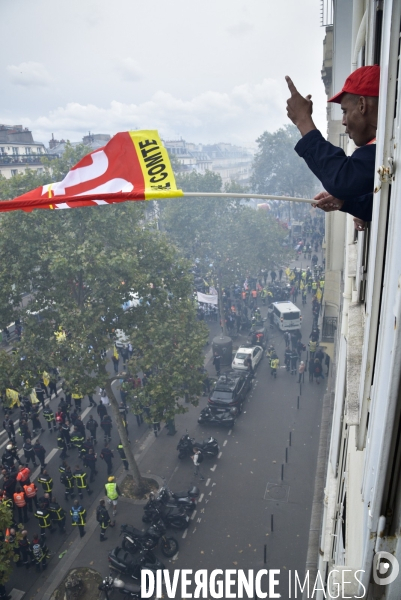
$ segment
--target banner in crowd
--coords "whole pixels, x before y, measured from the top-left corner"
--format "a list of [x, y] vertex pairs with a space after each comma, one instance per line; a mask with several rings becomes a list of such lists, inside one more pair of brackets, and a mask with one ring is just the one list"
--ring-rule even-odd
[[177, 189], [175, 179], [167, 151], [162, 144], [157, 131], [145, 130], [117, 133], [104, 147], [91, 152], [69, 171], [62, 181], [44, 185], [12, 200], [0, 202], [0, 212], [19, 210], [30, 212], [35, 209], [63, 209], [119, 203], [127, 201], [136, 201], [177, 197], [182, 196], [183, 192]]
[[197, 292], [197, 296], [198, 302], [209, 304], [218, 305], [218, 297], [217, 295], [203, 294], [204, 293]]

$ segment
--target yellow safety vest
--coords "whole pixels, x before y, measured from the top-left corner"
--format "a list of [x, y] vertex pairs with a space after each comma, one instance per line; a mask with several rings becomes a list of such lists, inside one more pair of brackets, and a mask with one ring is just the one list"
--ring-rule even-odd
[[117, 484], [115, 483], [108, 483], [106, 484], [105, 485], [106, 493], [107, 497], [111, 500], [114, 500], [118, 498], [117, 488]]

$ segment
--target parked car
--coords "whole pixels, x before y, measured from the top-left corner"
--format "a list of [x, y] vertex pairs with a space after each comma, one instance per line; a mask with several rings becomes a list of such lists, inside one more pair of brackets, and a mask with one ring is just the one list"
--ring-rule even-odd
[[240, 347], [237, 351], [235, 355], [231, 365], [232, 369], [239, 370], [247, 370], [247, 366], [248, 365], [244, 364], [246, 359], [250, 357], [252, 361], [252, 366], [254, 370], [263, 358], [263, 348], [260, 346], [253, 346], [251, 347]]
[[241, 412], [243, 402], [245, 401], [246, 397], [252, 386], [252, 375], [248, 372], [234, 371], [230, 371], [220, 376], [214, 387], [208, 401], [210, 407], [230, 408], [234, 407], [237, 408], [238, 412]]

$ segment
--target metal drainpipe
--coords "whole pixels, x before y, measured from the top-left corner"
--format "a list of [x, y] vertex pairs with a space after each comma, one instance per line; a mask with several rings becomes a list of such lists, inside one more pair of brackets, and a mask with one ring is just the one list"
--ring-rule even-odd
[[366, 36], [367, 12], [366, 10], [360, 24], [355, 43], [352, 62], [351, 67], [351, 73], [357, 69], [358, 57], [359, 52], [363, 46], [365, 42]]

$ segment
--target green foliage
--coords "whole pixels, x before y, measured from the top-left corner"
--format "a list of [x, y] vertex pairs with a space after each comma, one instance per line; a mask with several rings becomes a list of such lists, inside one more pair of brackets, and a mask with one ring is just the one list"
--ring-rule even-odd
[[0, 530], [1, 534], [0, 541], [0, 584], [4, 585], [9, 579], [14, 567], [14, 563], [18, 561], [18, 555], [14, 552], [14, 548], [18, 548], [18, 541], [21, 537], [20, 530], [16, 531], [16, 535], [14, 541], [6, 541], [4, 532], [11, 527], [13, 520], [12, 510], [2, 503], [0, 503]]
[[[219, 280], [223, 286], [230, 286], [251, 274], [257, 274], [261, 268], [270, 268], [282, 262], [284, 255], [281, 240], [286, 236], [282, 229], [270, 215], [264, 212], [257, 212], [239, 200], [233, 200], [222, 198], [185, 198], [173, 199], [167, 203], [163, 212], [163, 224], [169, 236], [182, 250], [187, 257], [193, 260], [198, 257], [205, 269], [210, 270], [211, 283]], [[221, 189], [221, 179], [217, 180], [214, 173], [203, 175], [193, 173], [182, 182], [185, 192], [190, 185], [192, 189], [199, 183], [198, 191], [217, 191]], [[233, 183], [225, 188], [236, 193], [241, 193], [242, 189], [238, 184]]]
[[202, 192], [207, 193], [216, 192], [220, 192], [222, 188], [222, 180], [220, 175], [211, 171], [206, 171], [204, 175], [203, 175], [194, 171], [188, 174], [179, 174], [176, 178], [177, 187], [187, 192]]
[[311, 197], [315, 194], [318, 181], [302, 159], [294, 152], [294, 147], [299, 140], [299, 133], [297, 128], [291, 124], [279, 129], [273, 133], [265, 132], [257, 139], [258, 149], [254, 159], [251, 181], [252, 190], [256, 193], [262, 194], [285, 195], [295, 197]]
[[[188, 266], [160, 232], [146, 228], [143, 218], [143, 205], [139, 203], [124, 203], [119, 205], [61, 211], [38, 211], [28, 214], [18, 212], [6, 214], [0, 222], [0, 323], [8, 323], [19, 316], [23, 323], [22, 341], [16, 344], [16, 354], [6, 358], [0, 369], [0, 385], [3, 389], [11, 383], [20, 392], [29, 389], [37, 382], [39, 374], [53, 366], [58, 366], [69, 390], [83, 394], [92, 393], [96, 386], [105, 387], [111, 400], [115, 419], [134, 478], [136, 465], [125, 432], [111, 386], [112, 381], [117, 378], [101, 351], [113, 345], [115, 330], [119, 329], [131, 340], [138, 355], [142, 357], [132, 367], [153, 370], [149, 382], [150, 401], [157, 414], [183, 412], [178, 399], [187, 388], [194, 403], [201, 389], [201, 379], [198, 371], [203, 362], [202, 348], [205, 340], [204, 327], [196, 320], [195, 309], [189, 301], [192, 281]], [[140, 305], [124, 311], [122, 305], [132, 299], [133, 295], [140, 299]], [[22, 309], [21, 295], [30, 289], [31, 297], [27, 307]], [[64, 334], [58, 339], [55, 333]]]

